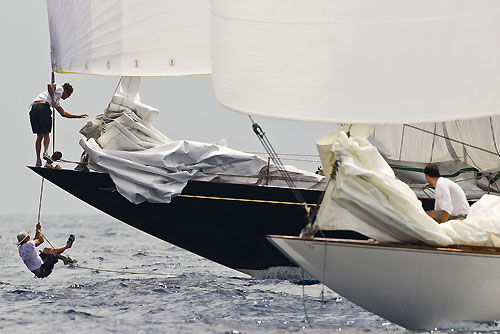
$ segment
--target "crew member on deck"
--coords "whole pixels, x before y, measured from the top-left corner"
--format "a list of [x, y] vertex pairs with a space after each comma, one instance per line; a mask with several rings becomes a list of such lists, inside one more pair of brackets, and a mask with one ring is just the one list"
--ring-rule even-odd
[[424, 170], [425, 176], [428, 183], [435, 188], [435, 209], [431, 211], [427, 211], [427, 214], [439, 223], [445, 222], [449, 220], [458, 219], [465, 219], [469, 211], [470, 207], [463, 189], [458, 185], [449, 179], [441, 177], [438, 166], [435, 164], [428, 164]]
[[73, 92], [73, 88], [69, 83], [65, 83], [62, 87], [54, 88], [53, 84], [48, 84], [47, 90], [38, 95], [30, 106], [30, 121], [32, 130], [37, 136], [35, 144], [36, 152], [36, 166], [39, 167], [43, 165], [40, 156], [42, 139], [43, 139], [44, 149], [44, 156], [48, 156], [48, 151], [50, 140], [50, 134], [52, 125], [51, 106], [57, 110], [60, 114], [62, 116], [66, 118], [84, 118], [89, 116], [86, 114], [76, 115], [66, 112], [60, 104], [60, 99], [66, 100]]
[[59, 259], [63, 260], [64, 264], [72, 264], [77, 262], [68, 257], [61, 255], [65, 250], [72, 247], [75, 237], [71, 234], [63, 247], [57, 248], [45, 247], [41, 253], [37, 255], [36, 247], [43, 243], [44, 239], [41, 230], [41, 225], [39, 221], [36, 226], [36, 231], [34, 239], [30, 240], [29, 232], [25, 231], [21, 232], [17, 235], [17, 241], [19, 255], [20, 255], [28, 269], [34, 273], [36, 277], [43, 278], [49, 276], [51, 273], [55, 264], [57, 263]]

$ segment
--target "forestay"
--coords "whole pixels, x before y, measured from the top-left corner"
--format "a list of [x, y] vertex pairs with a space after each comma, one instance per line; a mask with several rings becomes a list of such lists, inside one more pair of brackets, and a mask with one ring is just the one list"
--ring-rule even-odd
[[[280, 179], [278, 170], [272, 165], [267, 176], [268, 161], [258, 156], [228, 148], [223, 140], [217, 143], [206, 143], [184, 140], [172, 140], [153, 128], [149, 123], [159, 111], [142, 103], [139, 96], [139, 77], [124, 77], [121, 81], [108, 107], [103, 114], [88, 122], [81, 132], [88, 138], [79, 142], [90, 158], [89, 168], [109, 173], [119, 193], [135, 204], [146, 201], [156, 203], [169, 203], [173, 197], [181, 193], [188, 181], [193, 180], [255, 184], [266, 184], [278, 186], [286, 186], [285, 181]], [[285, 166], [298, 188], [307, 188], [324, 189], [323, 177], [291, 166]]]
[[362, 0], [212, 0], [212, 61], [214, 85], [217, 97], [222, 104], [237, 111], [260, 116], [309, 121], [349, 123], [416, 123], [481, 117], [500, 113], [500, 44], [498, 36], [500, 29], [500, 2], [496, 0], [427, 0], [411, 1], [389, 0], [370, 1]]
[[324, 154], [329, 142], [332, 156], [338, 163], [338, 168], [334, 182], [330, 182], [316, 220], [319, 228], [324, 230], [337, 229], [355, 230], [379, 241], [394, 242], [424, 242], [431, 245], [444, 246], [456, 244], [471, 245], [499, 246], [500, 228], [500, 197], [486, 194], [472, 206], [466, 220], [453, 220], [439, 225], [425, 213], [420, 202], [412, 190], [404, 183], [396, 179], [394, 173], [375, 147], [359, 133], [354, 136], [348, 137], [343, 129], [321, 139]]
[[59, 72], [127, 76], [166, 76], [210, 73], [210, 53], [209, 4], [208, 0], [150, 0], [146, 1], [134, 0], [47, 0], [50, 35], [52, 70]]

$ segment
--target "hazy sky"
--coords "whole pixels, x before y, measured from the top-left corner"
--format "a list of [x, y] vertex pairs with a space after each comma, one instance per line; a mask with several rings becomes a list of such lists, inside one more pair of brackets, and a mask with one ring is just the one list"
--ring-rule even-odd
[[[0, 124], [1, 130], [0, 151], [1, 155], [0, 192], [0, 214], [37, 214], [41, 178], [25, 166], [35, 164], [34, 138], [29, 123], [28, 107], [35, 97], [45, 89], [50, 79], [50, 47], [46, 3], [42, 0], [30, 1], [11, 1], [0, 13], [0, 22], [2, 34], [1, 71], [3, 78], [1, 86], [4, 119]], [[194, 76], [190, 77], [154, 78], [143, 78], [141, 85], [141, 101], [160, 110], [160, 116], [152, 125], [172, 139], [185, 139], [212, 142], [226, 137], [229, 147], [245, 151], [264, 151], [252, 130], [248, 117], [228, 110], [218, 104], [214, 96], [210, 76]], [[102, 112], [107, 105], [118, 83], [119, 77], [90, 76], [70, 74], [56, 74], [56, 83], [71, 82], [75, 89], [74, 94], [61, 104], [68, 112], [77, 114], [86, 113], [93, 117]], [[279, 153], [316, 154], [314, 140], [334, 129], [334, 125], [262, 119], [257, 119]], [[78, 143], [81, 137], [78, 131], [86, 122], [80, 119], [63, 119], [58, 115], [56, 122], [56, 149], [62, 151], [65, 159], [77, 161], [82, 151]], [[47, 182], [45, 186], [42, 213], [95, 213], [98, 211]], [[318, 163], [308, 164], [286, 161], [283, 162], [314, 171]], [[71, 169], [75, 166], [64, 166]]]

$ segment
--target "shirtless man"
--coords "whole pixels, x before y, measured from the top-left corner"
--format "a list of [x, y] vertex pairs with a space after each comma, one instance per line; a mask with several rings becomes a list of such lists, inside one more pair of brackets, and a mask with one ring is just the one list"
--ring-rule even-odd
[[452, 181], [448, 179], [441, 177], [438, 166], [435, 164], [428, 164], [424, 170], [425, 176], [428, 183], [435, 188], [435, 209], [427, 212], [427, 214], [439, 223], [443, 223], [449, 220], [456, 219], [465, 219], [469, 211], [470, 207], [465, 194], [461, 187]]
[[74, 235], [70, 235], [67, 242], [63, 247], [57, 248], [45, 247], [39, 256], [36, 251], [36, 247], [43, 243], [44, 239], [41, 230], [41, 225], [39, 221], [36, 226], [36, 232], [33, 240], [30, 239], [29, 232], [25, 231], [21, 232], [17, 235], [17, 241], [19, 255], [20, 255], [28, 269], [34, 273], [36, 277], [43, 278], [49, 276], [51, 273], [55, 264], [59, 259], [63, 260], [64, 264], [71, 264], [77, 262], [67, 257], [61, 255], [66, 249], [71, 248], [75, 239]]

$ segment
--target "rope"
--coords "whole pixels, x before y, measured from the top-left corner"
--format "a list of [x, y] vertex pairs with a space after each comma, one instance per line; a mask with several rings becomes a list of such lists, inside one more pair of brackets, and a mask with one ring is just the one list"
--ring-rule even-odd
[[[39, 201], [38, 216], [37, 222], [40, 222], [41, 214], [41, 210], [43, 195], [44, 182], [44, 178], [42, 178], [41, 185]], [[55, 248], [51, 242], [45, 237], [41, 231], [40, 232], [40, 233], [43, 239], [47, 241], [52, 248]]]
[[40, 193], [39, 200], [38, 217], [37, 222], [40, 222], [41, 211], [42, 199], [44, 183], [44, 178], [42, 178], [41, 184], [41, 188]]
[[304, 271], [301, 267], [302, 288], [302, 298], [303, 306], [305, 317], [306, 323], [308, 324], [309, 328], [313, 328], [312, 327], [310, 323], [306, 307], [305, 298], [305, 282]]
[[325, 237], [324, 252], [323, 271], [322, 285], [322, 289], [320, 294], [322, 304], [324, 301], [324, 293], [325, 283], [326, 267], [327, 249], [327, 242]]
[[271, 143], [263, 130], [258, 124], [254, 122], [251, 116], [249, 117], [252, 123], [252, 127], [254, 132], [257, 136], [263, 146], [273, 161], [278, 170], [282, 176], [298, 202], [301, 202], [306, 213], [306, 219], [311, 223], [310, 210], [302, 195], [296, 187], [294, 182], [283, 165], [279, 157]]
[[[77, 268], [78, 268], [96, 271], [108, 272], [112, 272], [124, 274], [132, 274], [155, 275], [159, 275], [172, 277], [176, 277], [177, 275], [168, 274], [162, 273], [157, 273], [137, 272], [133, 272], [121, 271], [106, 269], [98, 268], [94, 268], [77, 265], [70, 265]], [[41, 210], [43, 195], [44, 182], [44, 178], [42, 178], [41, 185], [39, 201], [38, 216], [38, 220], [36, 221], [40, 222], [41, 214]], [[40, 234], [44, 240], [46, 240], [52, 248], [56, 248], [53, 245], [40, 230]]]
[[462, 145], [468, 147], [472, 148], [497, 156], [499, 156], [499, 154], [495, 152], [473, 145], [465, 143], [466, 142], [461, 141], [442, 135], [414, 126], [407, 124], [405, 124], [405, 126], [433, 135], [433, 136], [443, 138]]
[[143, 272], [138, 272], [126, 271], [107, 269], [99, 268], [95, 268], [71, 264], [70, 267], [95, 271], [109, 272], [116, 273], [124, 274], [145, 275], [155, 275], [160, 276], [177, 277], [178, 275], [169, 274], [165, 273], [161, 273]]
[[43, 239], [47, 241], [52, 248], [55, 248], [51, 242], [44, 236], [42, 232], [39, 233], [42, 235]]

